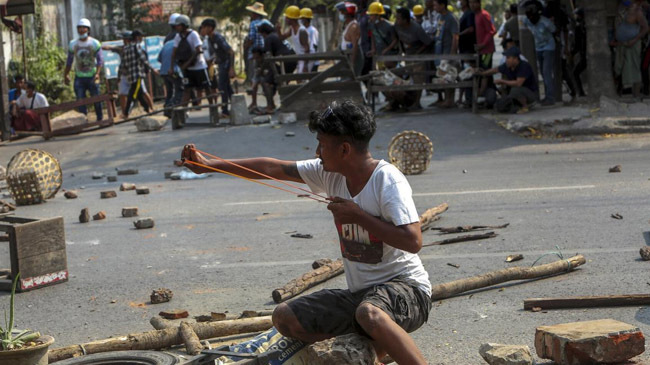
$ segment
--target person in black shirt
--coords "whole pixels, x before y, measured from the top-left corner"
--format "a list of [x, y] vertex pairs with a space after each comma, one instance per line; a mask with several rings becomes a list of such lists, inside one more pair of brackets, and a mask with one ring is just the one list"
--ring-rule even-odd
[[475, 15], [469, 7], [468, 0], [461, 0], [461, 8], [463, 13], [459, 21], [459, 53], [474, 53], [475, 51], [474, 47], [476, 43], [475, 22]]
[[516, 46], [508, 49], [503, 53], [506, 58], [505, 63], [496, 68], [477, 73], [479, 76], [488, 76], [498, 73], [502, 73], [502, 79], [495, 80], [495, 85], [503, 85], [509, 90], [508, 95], [503, 98], [507, 98], [520, 105], [520, 109], [516, 113], [521, 114], [528, 112], [528, 106], [537, 100], [538, 96], [538, 85], [532, 67], [528, 62], [521, 60], [520, 55], [520, 51]]
[[586, 30], [584, 14], [584, 10], [581, 8], [575, 9], [576, 21], [574, 33], [575, 44], [572, 50], [573, 57], [579, 54], [579, 59], [573, 70], [574, 78], [579, 96], [585, 96], [585, 94], [580, 76], [586, 69], [587, 67], [586, 57], [587, 53]]

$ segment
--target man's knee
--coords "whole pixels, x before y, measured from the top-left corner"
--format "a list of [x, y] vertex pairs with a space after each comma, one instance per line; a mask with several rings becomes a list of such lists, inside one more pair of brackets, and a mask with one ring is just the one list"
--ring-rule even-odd
[[301, 327], [295, 315], [291, 309], [286, 303], [282, 303], [276, 307], [273, 313], [272, 318], [273, 323], [276, 329], [283, 335], [287, 337], [295, 338], [300, 331]]
[[356, 310], [355, 314], [355, 318], [358, 324], [370, 335], [385, 319], [385, 314], [382, 310], [375, 306], [371, 304], [367, 303], [362, 303]]

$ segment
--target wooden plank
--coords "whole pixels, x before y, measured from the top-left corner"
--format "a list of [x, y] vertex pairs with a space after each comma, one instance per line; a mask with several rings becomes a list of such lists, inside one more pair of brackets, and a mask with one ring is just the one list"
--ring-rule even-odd
[[82, 106], [106, 101], [111, 100], [112, 96], [107, 94], [104, 94], [82, 99], [75, 101], [58, 104], [50, 106], [51, 107], [33, 109], [37, 114], [50, 113], [61, 111], [65, 111], [73, 109]]
[[322, 72], [318, 75], [305, 84], [301, 84], [299, 88], [295, 89], [292, 93], [281, 99], [281, 105], [287, 106], [294, 102], [296, 98], [307, 93], [335, 73], [341, 70], [346, 63], [342, 62], [338, 62], [337, 64]]
[[29, 218], [25, 218], [12, 216], [8, 216], [0, 219], [0, 230], [2, 230], [3, 223], [7, 224], [17, 224], [15, 223], [22, 224], [26, 223], [35, 222], [39, 220], [37, 219]]
[[371, 92], [388, 91], [399, 91], [422, 90], [441, 90], [446, 89], [461, 88], [472, 87], [473, 82], [469, 81], [465, 81], [463, 82], [454, 83], [446, 84], [433, 84], [429, 83], [425, 84], [399, 85], [386, 86], [380, 85], [370, 85], [369, 89]]
[[622, 306], [629, 306], [650, 305], [650, 294], [633, 294], [629, 295], [588, 296], [574, 297], [529, 298], [524, 300], [524, 310], [531, 310], [536, 307], [543, 309], [556, 309], [579, 308], [605, 307]]
[[18, 267], [22, 279], [39, 276], [65, 270], [67, 270], [67, 255], [64, 249], [33, 256], [19, 260]]
[[325, 61], [330, 60], [342, 60], [346, 58], [344, 54], [339, 51], [334, 51], [330, 52], [316, 53], [308, 54], [298, 55], [294, 55], [278, 56], [265, 59], [270, 62], [296, 62], [302, 60], [310, 61], [319, 60]]
[[[283, 83], [292, 81], [296, 81], [309, 80], [316, 76], [322, 72], [310, 72], [308, 73], [291, 74], [277, 75], [275, 80], [279, 83]], [[337, 72], [330, 77], [344, 77], [353, 78], [353, 74], [351, 70], [342, 70]]]
[[62, 216], [19, 225], [15, 226], [15, 238], [17, 245], [17, 258], [20, 260], [42, 254], [60, 250], [65, 250], [65, 238], [63, 220]]
[[476, 60], [476, 55], [472, 54], [419, 54], [415, 55], [391, 55], [375, 56], [375, 62], [424, 62], [438, 60], [467, 61], [472, 61]]
[[[358, 81], [335, 81], [333, 82], [325, 82], [318, 85], [308, 92], [301, 93], [304, 97], [309, 93], [318, 93], [324, 91], [357, 91], [361, 94], [361, 87]], [[301, 85], [286, 85], [288, 86], [283, 86], [278, 89], [278, 92], [282, 100], [284, 96], [285, 96], [290, 94], [301, 87]]]

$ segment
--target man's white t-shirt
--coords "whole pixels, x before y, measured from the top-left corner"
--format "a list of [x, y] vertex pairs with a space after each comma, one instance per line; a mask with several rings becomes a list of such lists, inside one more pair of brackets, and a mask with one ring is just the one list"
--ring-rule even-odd
[[[193, 30], [190, 30], [190, 34], [186, 37], [189, 44], [194, 51], [198, 46], [203, 46], [203, 42], [197, 32]], [[207, 68], [207, 64], [204, 57], [203, 53], [199, 53], [196, 58], [195, 64], [187, 68], [190, 70], [202, 70]], [[181, 40], [181, 36], [179, 32], [174, 39], [174, 48], [178, 48]]]
[[[16, 102], [16, 103], [19, 108], [30, 109], [35, 109], [39, 108], [48, 107], [49, 104], [45, 96], [41, 93], [35, 92], [32, 98], [28, 97], [26, 93], [22, 94], [21, 95]], [[33, 101], [33, 108], [32, 105], [32, 99]]]
[[[399, 226], [419, 222], [419, 217], [412, 198], [412, 190], [405, 176], [394, 166], [381, 159], [366, 185], [357, 196], [352, 197], [347, 188], [346, 179], [343, 175], [324, 171], [320, 159], [297, 161], [298, 171], [301, 177], [314, 193], [325, 193], [331, 197], [339, 197], [354, 201], [364, 211], [386, 222]], [[350, 291], [355, 292], [389, 281], [398, 276], [410, 284], [431, 295], [431, 285], [428, 278], [428, 274], [424, 268], [418, 255], [398, 249], [384, 243], [356, 224], [337, 224], [347, 283]]]

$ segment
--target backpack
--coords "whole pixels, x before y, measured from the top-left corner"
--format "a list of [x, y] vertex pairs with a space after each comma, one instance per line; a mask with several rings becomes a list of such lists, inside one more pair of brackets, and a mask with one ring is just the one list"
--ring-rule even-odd
[[190, 60], [195, 52], [192, 48], [187, 38], [194, 31], [190, 31], [187, 35], [183, 36], [183, 35], [179, 33], [180, 41], [177, 47], [175, 55], [176, 63], [180, 66], [182, 66]]

